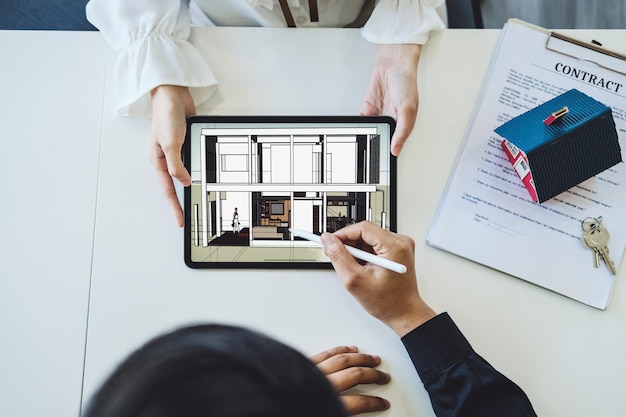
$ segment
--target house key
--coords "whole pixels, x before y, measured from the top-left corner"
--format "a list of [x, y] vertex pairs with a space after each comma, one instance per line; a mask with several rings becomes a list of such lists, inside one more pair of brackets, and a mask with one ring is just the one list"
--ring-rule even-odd
[[609, 250], [607, 244], [610, 238], [610, 234], [606, 228], [599, 226], [595, 231], [591, 230], [584, 235], [585, 243], [591, 247], [595, 251], [599, 254], [599, 256], [604, 262], [614, 276], [617, 272], [613, 262], [610, 258], [609, 254]]
[[598, 249], [589, 242], [588, 241], [587, 235], [597, 230], [600, 226], [602, 220], [602, 216], [598, 219], [592, 218], [585, 219], [582, 224], [583, 233], [581, 237], [581, 241], [585, 247], [592, 249], [594, 265], [597, 268], [599, 268], [600, 260], [601, 257]]

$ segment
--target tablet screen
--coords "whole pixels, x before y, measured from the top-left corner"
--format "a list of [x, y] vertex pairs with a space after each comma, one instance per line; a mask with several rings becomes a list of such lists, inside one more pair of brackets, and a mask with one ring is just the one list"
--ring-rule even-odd
[[184, 200], [185, 220], [185, 263], [192, 268], [228, 267], [285, 268], [327, 268], [331, 266], [320, 245], [293, 235], [289, 229], [299, 229], [317, 234], [335, 231], [347, 225], [366, 220], [392, 231], [396, 231], [396, 161], [390, 152], [390, 139], [396, 124], [390, 117], [343, 116], [195, 116], [188, 119], [187, 133], [183, 151], [185, 165], [191, 174], [192, 184], [185, 189]]

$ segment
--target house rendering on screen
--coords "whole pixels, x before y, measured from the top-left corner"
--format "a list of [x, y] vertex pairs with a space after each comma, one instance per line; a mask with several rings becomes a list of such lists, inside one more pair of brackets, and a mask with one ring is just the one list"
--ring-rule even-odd
[[386, 229], [390, 228], [389, 214], [392, 197], [388, 131], [381, 139], [380, 125], [333, 125], [317, 127], [295, 126], [273, 127], [204, 127], [195, 132], [198, 140], [194, 153], [199, 156], [197, 164], [192, 163], [192, 209], [191, 218], [193, 234], [191, 243], [198, 248], [220, 246], [271, 247], [289, 246], [300, 240], [289, 232], [290, 227], [319, 234], [334, 231], [349, 224], [364, 220], [372, 221]]

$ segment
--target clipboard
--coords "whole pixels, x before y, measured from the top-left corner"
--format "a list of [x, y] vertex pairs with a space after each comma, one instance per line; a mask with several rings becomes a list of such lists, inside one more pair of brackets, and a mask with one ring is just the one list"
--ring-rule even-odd
[[541, 204], [533, 202], [499, 145], [502, 138], [493, 131], [503, 123], [575, 87], [613, 108], [623, 157], [626, 144], [626, 56], [587, 42], [516, 19], [509, 19], [503, 29], [484, 79], [461, 145], [427, 237], [427, 244], [596, 308], [605, 309], [609, 303], [616, 279], [605, 265], [594, 268], [592, 252], [581, 243], [581, 223], [585, 218], [602, 216], [611, 235], [609, 245], [611, 257], [619, 271], [626, 246], [626, 222], [622, 221], [626, 208], [626, 164], [620, 164]]
[[[552, 30], [547, 29], [524, 21], [516, 18], [512, 18], [507, 21], [512, 24], [520, 24], [530, 28], [547, 34], [547, 38], [545, 44], [546, 49], [562, 54], [566, 56], [590, 63], [617, 73], [626, 76], [626, 69], [613, 65], [607, 64], [605, 60], [616, 60], [615, 62], [623, 61], [622, 64], [626, 64], [626, 54], [611, 50], [603, 47], [601, 43], [595, 40], [587, 42], [565, 34]], [[587, 57], [581, 53], [575, 54], [558, 47], [558, 41], [569, 44], [573, 46], [582, 48], [581, 51], [588, 50], [600, 54], [607, 59], [592, 59]]]
[[551, 31], [546, 42], [546, 48], [553, 51], [564, 54], [571, 57], [587, 61], [609, 70], [616, 72], [622, 75], [626, 75], [626, 72], [621, 71], [618, 69], [607, 66], [597, 61], [591, 60], [581, 56], [572, 55], [558, 49], [550, 46], [550, 40], [557, 39], [600, 53], [626, 62], [626, 55], [607, 49], [601, 47], [601, 44], [597, 43], [588, 43], [557, 32]]

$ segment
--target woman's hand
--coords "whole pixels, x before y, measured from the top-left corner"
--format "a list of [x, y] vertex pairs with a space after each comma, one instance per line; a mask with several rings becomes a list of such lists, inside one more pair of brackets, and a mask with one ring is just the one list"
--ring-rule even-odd
[[156, 171], [159, 184], [165, 197], [172, 209], [179, 227], [183, 227], [183, 210], [178, 199], [174, 185], [174, 178], [187, 188], [191, 183], [191, 178], [182, 161], [182, 148], [186, 133], [186, 118], [196, 113], [195, 105], [187, 87], [167, 85], [161, 85], [151, 90], [153, 116], [152, 117], [152, 143], [150, 153], [150, 160]]
[[370, 84], [360, 111], [360, 115], [387, 115], [396, 119], [396, 127], [391, 144], [392, 155], [399, 156], [403, 146], [414, 127], [417, 115], [419, 99], [417, 85], [417, 67], [421, 51], [421, 45], [411, 44], [398, 44], [396, 45], [380, 45], [377, 61], [372, 73]]

